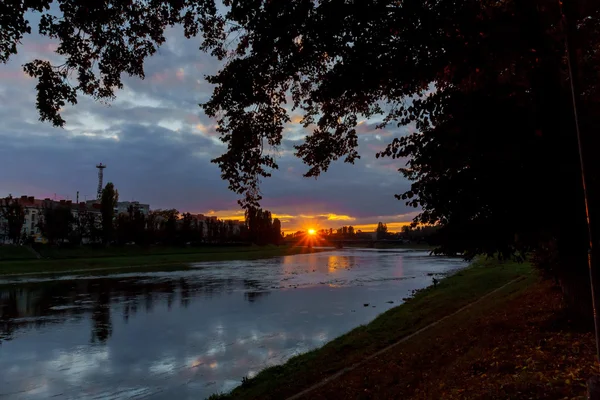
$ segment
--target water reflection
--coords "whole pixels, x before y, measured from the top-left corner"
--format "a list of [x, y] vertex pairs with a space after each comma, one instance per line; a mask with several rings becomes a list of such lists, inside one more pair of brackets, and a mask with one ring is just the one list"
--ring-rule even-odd
[[267, 291], [261, 291], [259, 292], [248, 292], [244, 293], [244, 298], [248, 301], [252, 303], [258, 300], [262, 297], [266, 297], [271, 293]]
[[346, 255], [330, 255], [328, 258], [328, 263], [327, 265], [329, 273], [334, 273], [338, 270], [342, 270], [343, 269], [347, 270], [354, 267], [355, 257]]
[[112, 327], [110, 311], [110, 298], [107, 292], [103, 291], [98, 294], [97, 301], [94, 302], [94, 308], [92, 314], [92, 335], [91, 342], [94, 343], [98, 342], [103, 343], [109, 338], [112, 333]]
[[[409, 253], [346, 250], [265, 260], [199, 264], [191, 271], [115, 275], [106, 277], [74, 277], [57, 280], [6, 281], [0, 284], [0, 374], [0, 397], [17, 395], [22, 399], [71, 398], [118, 398], [151, 395], [155, 398], [201, 399], [213, 393], [228, 390], [239, 384], [242, 376], [251, 376], [267, 366], [279, 364], [295, 354], [307, 351], [371, 319], [391, 306], [388, 301], [398, 304], [412, 290], [429, 284], [431, 280], [427, 273], [449, 271], [464, 266], [461, 261], [430, 257], [418, 252]], [[362, 307], [365, 302], [378, 307]]]
[[[165, 302], [168, 310], [172, 308], [174, 302], [178, 302], [180, 307], [186, 308], [193, 297], [209, 297], [226, 292], [240, 283], [234, 279], [227, 279], [204, 281], [184, 278], [164, 280], [154, 279], [141, 280], [136, 277], [118, 279], [111, 278], [83, 278], [71, 281], [46, 281], [37, 283], [5, 284], [0, 286], [0, 342], [11, 339], [16, 329], [42, 328], [46, 325], [90, 314], [92, 322], [91, 342], [105, 342], [112, 334], [111, 304], [115, 303], [122, 306], [123, 321], [127, 323], [131, 317], [136, 315], [140, 306], [147, 313], [151, 313], [156, 301]], [[247, 301], [254, 302], [260, 296], [268, 295], [268, 292], [248, 292], [244, 294]], [[256, 280], [242, 280], [244, 288], [250, 290], [258, 288]]]

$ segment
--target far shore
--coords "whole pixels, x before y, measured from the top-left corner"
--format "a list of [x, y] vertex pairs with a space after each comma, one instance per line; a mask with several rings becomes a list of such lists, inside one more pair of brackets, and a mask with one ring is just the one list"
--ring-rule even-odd
[[144, 248], [134, 246], [99, 249], [94, 249], [83, 247], [69, 249], [47, 248], [37, 252], [24, 246], [0, 246], [0, 276], [8, 276], [97, 272], [112, 272], [170, 270], [184, 270], [189, 268], [189, 264], [198, 262], [215, 261], [248, 260], [319, 252], [328, 250], [296, 246], [269, 246], [244, 246], [166, 247]]

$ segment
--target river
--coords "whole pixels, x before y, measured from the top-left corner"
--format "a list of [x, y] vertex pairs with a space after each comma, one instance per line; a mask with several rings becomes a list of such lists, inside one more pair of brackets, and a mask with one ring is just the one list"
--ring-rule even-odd
[[214, 393], [228, 391], [241, 383], [242, 377], [251, 377], [266, 367], [283, 363], [292, 356], [320, 346], [398, 304], [414, 290], [430, 285], [434, 274], [444, 274], [464, 267], [465, 263], [458, 259], [429, 256], [426, 251], [345, 249], [326, 252], [250, 261], [207, 262], [194, 264], [192, 269], [172, 272], [126, 273], [98, 276], [71, 276], [0, 280], [0, 398], [31, 399], [202, 399]]

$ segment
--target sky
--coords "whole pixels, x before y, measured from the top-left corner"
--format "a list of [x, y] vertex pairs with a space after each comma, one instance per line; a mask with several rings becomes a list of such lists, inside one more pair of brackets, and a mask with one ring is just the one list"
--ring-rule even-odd
[[[220, 65], [217, 60], [199, 51], [199, 39], [186, 39], [178, 28], [167, 32], [167, 42], [145, 64], [146, 79], [124, 77], [124, 90], [118, 90], [116, 100], [104, 105], [80, 94], [77, 106], [66, 106], [63, 115], [67, 122], [64, 128], [56, 128], [47, 122], [41, 123], [35, 106], [35, 81], [22, 71], [21, 65], [36, 58], [58, 61], [53, 40], [34, 34], [25, 37], [17, 55], [4, 65], [0, 63], [0, 139], [0, 197], [10, 194], [75, 200], [78, 190], [81, 201], [94, 198], [97, 186], [97, 172], [95, 165], [101, 162], [108, 166], [104, 171], [104, 183], [113, 181], [122, 202], [134, 200], [150, 204], [151, 209], [175, 208], [181, 212], [203, 213], [220, 217], [242, 219], [244, 214], [237, 204], [238, 195], [229, 191], [226, 182], [220, 179], [220, 170], [210, 160], [226, 151], [215, 131], [216, 122], [206, 116], [198, 105], [210, 97], [213, 87], [204, 80], [204, 75], [218, 72]], [[269, 178], [263, 180], [261, 206], [280, 219], [285, 232], [311, 228], [318, 229], [351, 225], [364, 231], [372, 231], [379, 220], [386, 223], [391, 231], [398, 230], [415, 216], [416, 211], [393, 197], [407, 190], [410, 184], [397, 170], [404, 161], [375, 158], [375, 153], [383, 149], [392, 138], [406, 133], [406, 128], [375, 130], [375, 120], [361, 121], [358, 127], [360, 159], [353, 165], [337, 161], [318, 179], [301, 177], [308, 168], [293, 155], [293, 147], [309, 132], [299, 124], [300, 114], [291, 113], [292, 123], [285, 128], [283, 144], [276, 152], [279, 169]]]

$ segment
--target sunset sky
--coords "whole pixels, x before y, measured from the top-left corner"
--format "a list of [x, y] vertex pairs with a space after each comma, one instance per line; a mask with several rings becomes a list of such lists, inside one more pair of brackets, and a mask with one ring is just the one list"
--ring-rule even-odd
[[[24, 195], [75, 199], [78, 190], [81, 200], [95, 198], [97, 179], [96, 163], [107, 163], [104, 182], [113, 181], [120, 194], [120, 200], [136, 200], [150, 204], [151, 208], [175, 208], [182, 212], [204, 213], [225, 218], [243, 216], [236, 202], [239, 196], [228, 191], [226, 183], [220, 179], [220, 170], [209, 160], [225, 151], [215, 132], [215, 122], [204, 115], [197, 104], [208, 99], [212, 89], [202, 76], [218, 71], [219, 63], [198, 50], [199, 40], [186, 40], [177, 28], [168, 32], [166, 44], [146, 64], [146, 79], [126, 78], [124, 90], [117, 92], [117, 99], [108, 106], [80, 95], [78, 106], [67, 106], [62, 116], [68, 121], [64, 130], [39, 121], [35, 105], [35, 81], [22, 73], [21, 64], [36, 58], [61, 61], [53, 51], [57, 47], [51, 40], [34, 35], [25, 38], [19, 54], [6, 65], [0, 65], [0, 118], [2, 122], [0, 154], [0, 195]], [[333, 228], [352, 224], [356, 229], [373, 230], [378, 221], [386, 222], [391, 231], [396, 230], [414, 217], [415, 211], [392, 197], [408, 188], [409, 183], [396, 171], [404, 162], [389, 159], [377, 160], [374, 156], [394, 136], [403, 135], [403, 130], [375, 130], [376, 121], [362, 121], [358, 128], [361, 159], [353, 166], [338, 161], [318, 180], [301, 177], [307, 168], [293, 154], [293, 146], [307, 133], [298, 122], [301, 116], [292, 113], [293, 123], [286, 128], [282, 147], [276, 152], [280, 169], [262, 183], [263, 206], [281, 219], [284, 231], [312, 228]], [[32, 20], [33, 30], [37, 31], [37, 22]]]

